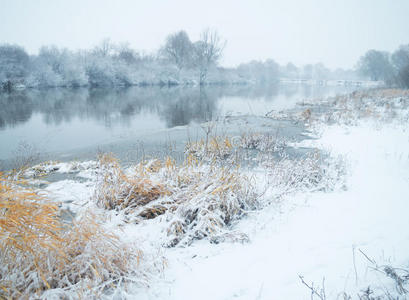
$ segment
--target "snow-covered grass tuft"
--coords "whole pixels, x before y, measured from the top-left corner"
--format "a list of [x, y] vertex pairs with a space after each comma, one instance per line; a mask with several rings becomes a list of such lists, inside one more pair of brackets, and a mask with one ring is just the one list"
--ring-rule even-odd
[[94, 195], [94, 198], [99, 206], [108, 209], [130, 209], [139, 206], [145, 205], [163, 196], [170, 194], [170, 191], [161, 183], [153, 181], [149, 174], [149, 170], [142, 167], [136, 172], [131, 175], [126, 175], [122, 170], [117, 160], [113, 156], [112, 154], [102, 154], [99, 158], [99, 169], [97, 177], [97, 183]]
[[205, 140], [201, 140], [187, 143], [185, 148], [185, 152], [187, 155], [191, 155], [200, 160], [204, 160], [210, 162], [217, 160], [225, 160], [231, 157], [234, 151], [234, 146], [233, 148], [234, 141], [230, 137], [224, 136], [216, 136], [214, 137], [210, 137]]
[[300, 192], [329, 191], [343, 186], [346, 173], [346, 163], [342, 156], [335, 158], [328, 155], [322, 152], [315, 151], [297, 158], [289, 159], [288, 157], [276, 158], [272, 156], [263, 155], [259, 163], [265, 168], [268, 179], [268, 186], [275, 191], [275, 197], [280, 197], [288, 194]]
[[[94, 195], [94, 200], [100, 207], [111, 210], [116, 210], [123, 215], [127, 223], [139, 223], [154, 219], [163, 226], [161, 241], [165, 246], [188, 245], [197, 240], [206, 238], [215, 243], [226, 241], [247, 241], [249, 238], [240, 233], [231, 233], [231, 226], [249, 212], [263, 207], [291, 193], [331, 190], [342, 181], [344, 174], [344, 166], [341, 159], [332, 159], [326, 155], [316, 152], [294, 158], [287, 157], [284, 153], [285, 142], [269, 135], [254, 134], [248, 137], [243, 135], [234, 142], [235, 138], [227, 137], [212, 137], [207, 141], [192, 142], [187, 145], [185, 161], [181, 164], [168, 157], [165, 161], [154, 159], [148, 162], [142, 162], [124, 171], [111, 153], [100, 156]], [[255, 152], [253, 159], [258, 165], [257, 170], [246, 171], [238, 164], [241, 160], [239, 152], [252, 148]], [[268, 190], [271, 197], [265, 202], [264, 195]]]
[[[186, 164], [163, 173], [169, 179], [169, 183], [174, 189], [169, 210], [165, 217], [170, 224], [167, 232], [168, 238], [168, 245], [173, 246], [179, 244], [189, 244], [194, 240], [209, 237], [211, 241], [216, 242], [226, 232], [226, 228], [245, 214], [249, 210], [253, 210], [258, 207], [259, 195], [252, 179], [243, 174], [237, 166], [223, 167], [212, 165], [196, 165]], [[242, 240], [241, 236], [238, 240]]]
[[34, 297], [43, 298], [58, 297], [63, 298], [94, 297], [98, 298], [113, 292], [117, 289], [122, 290], [128, 281], [143, 285], [148, 285], [151, 274], [159, 272], [163, 265], [160, 259], [147, 258], [141, 250], [134, 246], [124, 243], [116, 234], [105, 229], [97, 216], [89, 213], [83, 213], [73, 224], [64, 226], [60, 219], [58, 205], [45, 198], [41, 197], [32, 190], [19, 186], [20, 182], [14, 182], [1, 174], [0, 184], [0, 296], [6, 298], [25, 298]]
[[64, 174], [65, 173], [76, 173], [82, 171], [94, 169], [98, 166], [96, 161], [90, 161], [80, 162], [74, 161], [68, 162], [46, 161], [41, 163], [25, 169], [21, 172], [22, 177], [27, 178], [36, 178], [46, 176], [55, 172]]
[[[190, 153], [184, 162], [179, 165], [169, 157], [163, 162], [157, 159], [146, 163], [141, 163], [128, 170], [127, 175], [120, 167], [116, 159], [109, 155], [105, 155], [100, 158], [100, 168], [94, 196], [95, 201], [101, 206], [107, 209], [115, 209], [125, 212], [128, 221], [139, 223], [140, 221], [160, 217], [167, 225], [164, 231], [163, 243], [167, 246], [175, 246], [179, 244], [189, 244], [194, 240], [208, 237], [212, 241], [220, 241], [228, 226], [237, 220], [249, 210], [255, 209], [258, 205], [259, 195], [251, 179], [244, 175], [236, 165], [222, 166], [215, 163], [209, 164], [199, 160]], [[246, 239], [240, 236], [241, 241]]]
[[[252, 132], [242, 134], [241, 136], [215, 136], [211, 137], [206, 140], [201, 140], [187, 143], [185, 149], [185, 153], [187, 156], [191, 156], [200, 161], [208, 163], [217, 163], [222, 165], [239, 164], [247, 160], [252, 159], [255, 153], [267, 153], [270, 155], [274, 153], [282, 154], [288, 143], [286, 139], [270, 134], [264, 134]], [[253, 155], [249, 155], [248, 150], [254, 151]]]

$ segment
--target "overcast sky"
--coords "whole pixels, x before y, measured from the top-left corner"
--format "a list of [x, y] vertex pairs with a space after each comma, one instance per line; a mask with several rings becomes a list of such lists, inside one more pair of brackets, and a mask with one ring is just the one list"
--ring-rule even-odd
[[52, 44], [73, 49], [92, 47], [104, 38], [108, 37], [115, 42], [128, 41], [132, 47], [141, 50], [152, 51], [158, 48], [169, 33], [183, 29], [187, 31], [192, 40], [197, 40], [202, 29], [209, 27], [217, 30], [227, 41], [222, 65], [231, 66], [254, 59], [272, 58], [281, 64], [291, 61], [298, 65], [321, 61], [329, 67], [352, 67], [360, 56], [368, 49], [375, 49], [392, 51], [402, 44], [409, 44], [409, 0], [247, 0], [203, 0], [199, 1], [189, 0], [111, 0], [72, 0], [68, 1], [48, 0], [0, 0], [0, 43], [15, 43], [23, 46], [29, 53], [36, 53], [40, 46]]

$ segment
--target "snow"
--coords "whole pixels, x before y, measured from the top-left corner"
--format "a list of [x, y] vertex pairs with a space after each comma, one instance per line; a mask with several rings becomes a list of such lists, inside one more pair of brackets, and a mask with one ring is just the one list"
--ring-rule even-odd
[[[407, 264], [409, 247], [409, 231], [407, 220], [409, 185], [409, 133], [404, 125], [399, 128], [390, 125], [376, 130], [370, 123], [351, 128], [336, 126], [326, 128], [321, 139], [307, 142], [323, 149], [331, 150], [332, 154], [346, 154], [350, 163], [350, 172], [346, 191], [292, 195], [281, 212], [272, 206], [247, 218], [238, 226], [247, 230], [252, 241], [248, 244], [229, 244], [211, 245], [204, 241], [183, 249], [172, 249], [168, 255], [169, 267], [166, 273], [171, 284], [163, 288], [163, 293], [150, 298], [173, 299], [310, 299], [309, 290], [301, 284], [298, 275], [304, 276], [305, 280], [321, 286], [324, 276], [327, 297], [332, 299], [345, 290], [354, 295], [369, 284], [378, 283], [375, 271], [368, 270], [368, 262], [358, 248], [379, 263]], [[354, 270], [354, 254], [357, 277]], [[391, 284], [388, 289], [394, 290]]]
[[[400, 109], [394, 119], [363, 118], [352, 115], [355, 122], [345, 123], [351, 115], [339, 113], [339, 122], [334, 125], [328, 125], [319, 120], [311, 126], [317, 136], [313, 139], [289, 143], [293, 147], [307, 147], [320, 149], [324, 153], [328, 153], [335, 165], [328, 165], [326, 181], [315, 188], [300, 186], [280, 193], [280, 189], [287, 188], [273, 181], [281, 174], [268, 172], [268, 161], [256, 168], [245, 171], [245, 175], [257, 183], [257, 190], [266, 190], [260, 202], [261, 209], [249, 211], [245, 217], [225, 229], [228, 234], [247, 236], [239, 242], [225, 242], [214, 244], [205, 239], [170, 248], [164, 247], [164, 233], [169, 227], [168, 213], [149, 220], [137, 219], [136, 224], [124, 212], [110, 211], [97, 208], [93, 199], [98, 164], [94, 161], [79, 163], [52, 163], [35, 167], [26, 174], [54, 172], [67, 173], [73, 178], [52, 182], [43, 190], [53, 199], [61, 202], [63, 208], [75, 213], [89, 208], [106, 216], [106, 227], [116, 230], [124, 241], [137, 244], [149, 254], [167, 258], [167, 268], [152, 281], [149, 288], [136, 286], [131, 287], [118, 296], [134, 299], [311, 299], [311, 292], [301, 281], [299, 276], [319, 290], [325, 286], [326, 299], [335, 299], [345, 292], [354, 298], [370, 285], [376, 295], [388, 293], [398, 296], [394, 281], [375, 269], [380, 266], [387, 265], [405, 268], [409, 267], [409, 229], [407, 218], [409, 206], [409, 133], [405, 107], [395, 106]], [[335, 170], [340, 173], [338, 162], [345, 162], [346, 173], [337, 184], [332, 183], [341, 176], [330, 172]], [[302, 179], [308, 175], [289, 172], [289, 179], [294, 174]], [[130, 168], [124, 171], [128, 175], [134, 174], [136, 169]], [[302, 165], [301, 170], [310, 168]]]

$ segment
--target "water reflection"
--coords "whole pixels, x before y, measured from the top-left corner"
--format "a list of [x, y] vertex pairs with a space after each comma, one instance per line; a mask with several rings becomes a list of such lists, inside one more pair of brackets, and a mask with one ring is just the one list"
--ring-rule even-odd
[[267, 85], [263, 86], [226, 86], [157, 88], [159, 87], [135, 87], [119, 89], [62, 89], [28, 90], [0, 94], [0, 159], [8, 157], [22, 139], [30, 143], [37, 143], [48, 151], [58, 151], [110, 142], [119, 137], [130, 136], [138, 132], [148, 133], [155, 130], [190, 124], [194, 122], [202, 122], [213, 119], [220, 115], [233, 114], [264, 114], [272, 109], [284, 108], [306, 97], [321, 97], [346, 92], [345, 87], [306, 86], [298, 85]]

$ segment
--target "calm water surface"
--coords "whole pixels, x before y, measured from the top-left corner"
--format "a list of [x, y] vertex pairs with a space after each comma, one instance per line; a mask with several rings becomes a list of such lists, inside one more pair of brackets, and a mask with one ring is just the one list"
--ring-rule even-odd
[[0, 94], [0, 160], [10, 160], [22, 143], [28, 144], [45, 153], [69, 153], [86, 149], [95, 149], [105, 144], [134, 140], [147, 135], [153, 136], [158, 133], [174, 127], [203, 122], [227, 115], [264, 115], [271, 110], [289, 108], [302, 99], [325, 97], [352, 91], [355, 88], [339, 86], [332, 87], [293, 85], [273, 85], [271, 86], [223, 86], [199, 88], [195, 87], [175, 87], [171, 88], [145, 87], [147, 88], [135, 87], [119, 89], [64, 89], [26, 90], [9, 94]]

